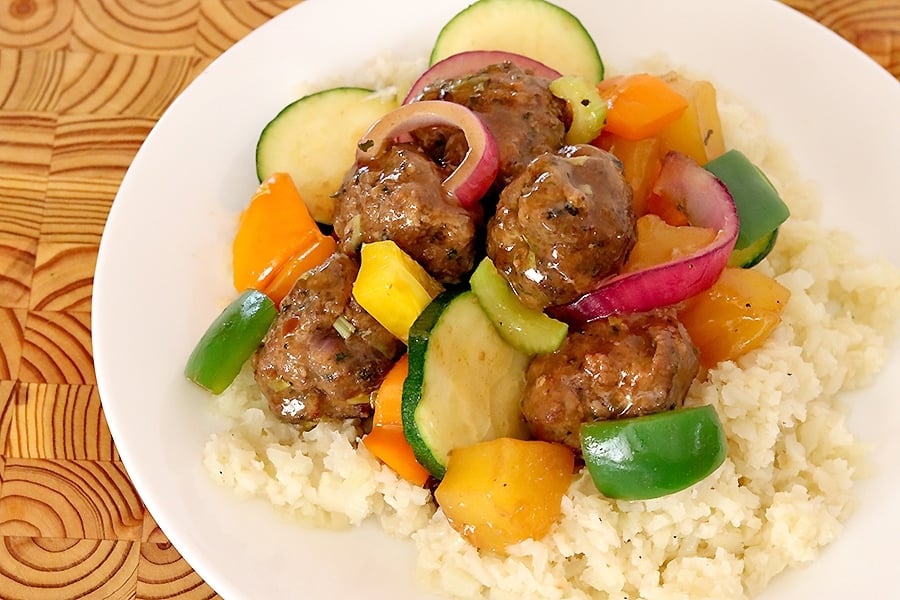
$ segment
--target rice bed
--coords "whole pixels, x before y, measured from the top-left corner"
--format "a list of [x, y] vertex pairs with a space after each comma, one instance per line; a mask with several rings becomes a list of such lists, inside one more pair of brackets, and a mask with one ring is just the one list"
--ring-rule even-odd
[[563, 517], [543, 540], [528, 540], [509, 548], [506, 556], [479, 552], [452, 529], [427, 492], [400, 479], [359, 444], [353, 424], [321, 424], [304, 434], [272, 417], [247, 368], [227, 392], [215, 400], [215, 408], [231, 425], [208, 440], [202, 461], [212, 477], [243, 496], [264, 498], [306, 526], [350, 528], [369, 518], [377, 520], [387, 534], [411, 538], [417, 549], [416, 572], [425, 587], [452, 597], [504, 599], [537, 598], [648, 600], [727, 600], [753, 597], [779, 572], [811, 562], [823, 546], [835, 540], [852, 511], [854, 479], [864, 464], [865, 448], [846, 428], [846, 412], [838, 393], [867, 385], [884, 363], [891, 324], [900, 313], [900, 276], [892, 265], [861, 256], [848, 234], [823, 229], [818, 220], [818, 203], [810, 187], [795, 176], [783, 152], [767, 143], [764, 123], [738, 103], [719, 102], [728, 146], [740, 149], [767, 173], [791, 208], [792, 216], [782, 227], [775, 250], [758, 268], [791, 290], [783, 321], [763, 347], [735, 361], [721, 364], [690, 389], [687, 405], [714, 404], [728, 436], [728, 458], [711, 477], [680, 493], [649, 501], [614, 501], [599, 495], [586, 472], [575, 477], [562, 503]]

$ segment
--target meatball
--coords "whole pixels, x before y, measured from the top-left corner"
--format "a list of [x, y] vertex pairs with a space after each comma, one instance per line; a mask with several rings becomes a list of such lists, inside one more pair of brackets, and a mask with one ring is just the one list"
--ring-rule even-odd
[[503, 273], [524, 304], [537, 309], [572, 301], [596, 287], [601, 279], [617, 273], [627, 258], [636, 240], [636, 219], [632, 205], [632, 190], [623, 177], [621, 163], [611, 154], [590, 146], [566, 146], [557, 154], [546, 153], [537, 157], [502, 192], [495, 213], [487, 226], [487, 253], [499, 271]]
[[580, 453], [579, 431], [582, 423], [641, 415], [670, 410], [680, 407], [699, 369], [698, 352], [672, 309], [612, 317], [591, 322], [581, 331], [572, 332], [556, 352], [535, 357], [528, 368], [522, 411], [532, 433], [538, 439], [563, 443]]
[[[567, 103], [549, 92], [550, 80], [527, 72], [509, 62], [486, 66], [475, 73], [459, 78], [440, 81], [425, 87], [415, 100], [442, 100], [464, 105], [480, 116], [497, 141], [500, 161], [497, 183], [501, 187], [507, 184], [535, 157], [545, 152], [554, 152], [563, 145], [567, 126], [571, 121]], [[467, 150], [465, 139], [461, 132], [445, 128], [438, 128], [417, 133], [424, 147], [429, 149], [431, 155], [452, 166], [458, 165]]]
[[368, 395], [377, 388], [403, 348], [402, 344], [356, 303], [351, 294], [352, 283], [358, 270], [356, 263], [346, 255], [337, 253], [300, 279], [281, 304], [280, 311], [253, 359], [255, 377], [274, 414], [284, 421], [309, 426], [323, 419], [365, 418], [372, 413]]
[[368, 162], [357, 166], [349, 173], [336, 196], [334, 230], [339, 239], [339, 248], [344, 253], [355, 254], [361, 243], [391, 239], [441, 283], [459, 283], [474, 266], [476, 250], [476, 226], [479, 216], [464, 209], [454, 200], [443, 193], [441, 184], [448, 174], [412, 145], [400, 144], [391, 147]]

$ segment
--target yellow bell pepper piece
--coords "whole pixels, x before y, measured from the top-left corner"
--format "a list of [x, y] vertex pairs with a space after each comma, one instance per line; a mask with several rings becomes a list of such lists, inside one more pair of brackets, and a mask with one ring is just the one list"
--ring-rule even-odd
[[442, 286], [428, 274], [426, 270], [391, 240], [363, 244], [360, 252], [361, 256], [360, 269], [353, 286], [353, 295], [359, 305], [396, 337], [406, 342], [411, 325], [428, 304], [443, 290]]

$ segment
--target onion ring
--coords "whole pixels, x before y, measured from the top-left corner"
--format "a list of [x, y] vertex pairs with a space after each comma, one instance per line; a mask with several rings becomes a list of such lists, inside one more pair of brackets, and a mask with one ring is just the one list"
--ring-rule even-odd
[[398, 137], [420, 128], [438, 126], [449, 126], [462, 130], [469, 148], [461, 163], [441, 184], [445, 193], [459, 202], [461, 206], [468, 209], [476, 205], [492, 185], [499, 168], [499, 153], [494, 136], [476, 114], [462, 105], [443, 101], [423, 101], [403, 105], [389, 113], [373, 124], [359, 141], [356, 159], [358, 163], [364, 163], [378, 155]]
[[407, 104], [413, 102], [425, 87], [437, 81], [453, 79], [472, 74], [488, 65], [509, 62], [527, 72], [552, 80], [561, 76], [559, 72], [538, 61], [519, 54], [496, 50], [475, 50], [461, 52], [450, 56], [439, 61], [427, 69], [414, 83], [402, 103]]

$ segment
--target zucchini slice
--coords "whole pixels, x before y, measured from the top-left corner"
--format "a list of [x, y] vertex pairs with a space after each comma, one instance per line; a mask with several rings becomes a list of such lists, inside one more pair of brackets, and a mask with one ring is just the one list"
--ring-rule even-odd
[[354, 163], [358, 141], [373, 123], [398, 105], [395, 99], [381, 97], [369, 89], [349, 87], [337, 87], [305, 96], [293, 102], [280, 111], [261, 132], [256, 149], [257, 176], [261, 182], [274, 172], [289, 172], [316, 222], [332, 225], [334, 205], [333, 195], [340, 187], [345, 175]]
[[452, 449], [502, 437], [527, 438], [527, 430], [520, 407], [529, 357], [505, 342], [486, 315], [471, 291], [450, 290], [439, 295], [423, 312], [411, 327], [409, 337], [409, 372], [403, 387], [401, 413], [404, 431], [418, 461], [437, 478], [443, 478]]
[[760, 238], [755, 242], [743, 249], [734, 249], [728, 259], [728, 266], [733, 267], [750, 268], [756, 265], [764, 259], [771, 251], [774, 247], [778, 236], [778, 228]]
[[431, 65], [458, 52], [473, 50], [499, 50], [517, 53], [541, 62], [565, 75], [576, 75], [596, 84], [604, 77], [604, 66], [594, 41], [579, 19], [566, 10], [545, 0], [478, 0], [452, 18], [439, 33], [430, 58]]
[[504, 277], [497, 270], [490, 258], [485, 257], [470, 277], [470, 285], [481, 306], [502, 337], [513, 346], [523, 352], [530, 355], [553, 352], [563, 343], [568, 331], [568, 325], [551, 317], [540, 311], [529, 308], [521, 302]]

